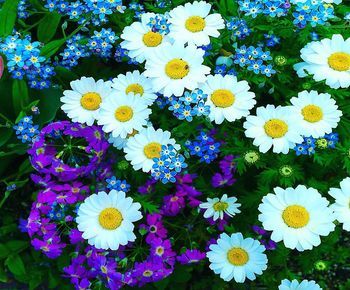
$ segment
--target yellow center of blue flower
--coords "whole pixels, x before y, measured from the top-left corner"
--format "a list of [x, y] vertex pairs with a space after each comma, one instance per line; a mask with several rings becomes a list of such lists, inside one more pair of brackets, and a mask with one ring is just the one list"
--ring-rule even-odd
[[223, 211], [227, 209], [229, 205], [228, 204], [227, 202], [223, 202], [219, 201], [220, 202], [216, 202], [213, 206], [214, 210], [217, 211]]
[[230, 249], [227, 254], [227, 258], [230, 263], [235, 266], [242, 266], [246, 264], [248, 262], [249, 258], [247, 251], [242, 248], [238, 247], [236, 247]]

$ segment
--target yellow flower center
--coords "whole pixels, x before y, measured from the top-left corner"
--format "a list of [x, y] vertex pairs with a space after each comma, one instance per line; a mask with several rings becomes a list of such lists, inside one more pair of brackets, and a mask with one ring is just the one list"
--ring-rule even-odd
[[215, 90], [211, 95], [211, 100], [216, 107], [225, 108], [232, 106], [235, 100], [235, 96], [234, 95], [231, 91], [224, 89], [217, 89], [219, 90]]
[[92, 92], [88, 92], [82, 96], [80, 101], [81, 105], [84, 109], [93, 111], [99, 109], [100, 105], [102, 101], [101, 97], [98, 93]]
[[101, 227], [107, 230], [114, 230], [120, 226], [123, 220], [123, 217], [119, 210], [118, 210], [115, 208], [104, 208], [99, 215], [99, 222], [101, 226]]
[[131, 107], [127, 106], [120, 106], [120, 107], [116, 109], [115, 114], [115, 118], [120, 122], [126, 122], [133, 118], [133, 111]]
[[161, 34], [157, 32], [154, 32], [150, 31], [143, 35], [143, 40], [144, 44], [148, 47], [155, 47], [159, 45], [162, 41], [163, 38]]
[[144, 90], [142, 86], [140, 84], [134, 83], [135, 84], [130, 84], [126, 89], [125, 91], [127, 94], [131, 92], [135, 94], [140, 94], [142, 96], [144, 92]]
[[338, 52], [331, 54], [328, 58], [328, 63], [331, 68], [337, 71], [346, 71], [350, 69], [350, 54], [342, 52]]
[[143, 273], [143, 276], [148, 277], [152, 276], [153, 275], [153, 271], [149, 270], [145, 270]]
[[227, 258], [230, 263], [235, 266], [242, 266], [246, 264], [248, 262], [249, 258], [248, 252], [241, 248], [233, 248], [229, 250], [227, 254]]
[[229, 203], [223, 202], [216, 202], [213, 206], [214, 210], [217, 211], [223, 211], [227, 209], [229, 205], [227, 204]]
[[178, 58], [171, 60], [166, 64], [165, 68], [165, 72], [169, 78], [174, 79], [181, 79], [185, 77], [189, 72], [189, 67], [187, 62], [181, 59], [176, 59]]
[[159, 256], [163, 255], [164, 251], [164, 248], [160, 246], [156, 248], [156, 252]]
[[280, 138], [284, 136], [287, 132], [288, 130], [288, 126], [284, 121], [277, 119], [271, 119], [265, 123], [264, 128], [265, 131], [267, 135], [273, 138]]
[[308, 224], [309, 220], [309, 214], [307, 210], [302, 206], [298, 205], [290, 205], [292, 206], [288, 206], [284, 211], [283, 210], [282, 217], [284, 221], [289, 227], [296, 228], [301, 228]]
[[320, 107], [315, 105], [306, 105], [301, 111], [302, 114], [305, 120], [309, 122], [314, 123], [319, 121], [322, 120], [323, 116], [323, 113]]
[[149, 159], [158, 158], [160, 157], [161, 148], [161, 144], [156, 142], [151, 142], [153, 143], [150, 143], [144, 147], [144, 152], [145, 156]]
[[186, 29], [191, 32], [198, 32], [203, 31], [206, 25], [206, 23], [204, 19], [202, 17], [198, 16], [191, 16], [186, 20], [185, 25]]

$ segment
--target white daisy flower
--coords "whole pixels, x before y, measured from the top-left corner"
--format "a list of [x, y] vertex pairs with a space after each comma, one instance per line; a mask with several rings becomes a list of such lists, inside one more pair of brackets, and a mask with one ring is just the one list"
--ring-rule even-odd
[[127, 49], [129, 51], [128, 54], [129, 57], [134, 58], [140, 63], [144, 62], [152, 51], [154, 51], [158, 46], [167, 41], [167, 37], [158, 32], [153, 32], [150, 26], [146, 25], [151, 21], [149, 20], [157, 15], [153, 13], [145, 13], [141, 15], [141, 22], [135, 22], [130, 25], [125, 27], [120, 37], [124, 40], [120, 44], [123, 49]]
[[218, 30], [225, 28], [224, 20], [219, 13], [209, 14], [212, 5], [203, 1], [195, 1], [192, 3], [187, 3], [183, 6], [178, 6], [169, 12], [170, 31], [169, 36], [178, 42], [193, 44], [198, 46], [209, 45], [210, 43], [210, 36], [217, 38], [220, 34]]
[[196, 48], [194, 45], [189, 45], [185, 47], [183, 44], [176, 43], [172, 44], [168, 43], [164, 43], [155, 50], [149, 57], [146, 62], [144, 75], [152, 79], [153, 90], [164, 94], [164, 96], [169, 97], [172, 95], [179, 96], [183, 95], [185, 88], [191, 91], [198, 88], [198, 84], [205, 81], [205, 75], [210, 74], [210, 68], [202, 64], [203, 62], [204, 50]]
[[152, 87], [152, 81], [136, 70], [132, 72], [127, 72], [126, 75], [120, 74], [119, 73], [118, 77], [113, 79], [112, 87], [118, 92], [129, 94], [127, 93], [131, 93], [141, 96], [145, 101], [146, 105], [152, 105], [157, 98], [155, 92]]
[[332, 129], [337, 127], [339, 121], [342, 114], [335, 102], [328, 93], [322, 93], [320, 94], [316, 91], [303, 91], [298, 94], [298, 97], [294, 97], [290, 100], [297, 113], [301, 116], [300, 127], [301, 130], [300, 133], [305, 136], [311, 136], [315, 138], [321, 137], [327, 134], [332, 132]]
[[160, 129], [156, 130], [152, 127], [147, 127], [149, 128], [144, 129], [134, 136], [129, 138], [128, 142], [124, 148], [125, 156], [126, 160], [130, 161], [136, 171], [137, 170], [142, 169], [143, 172], [148, 172], [151, 170], [154, 163], [153, 158], [159, 158], [161, 150], [162, 145], [173, 145], [176, 150], [180, 150], [180, 146], [176, 142], [171, 136], [170, 132]]
[[267, 256], [264, 254], [265, 248], [259, 241], [249, 238], [244, 239], [241, 233], [236, 233], [229, 236], [225, 233], [222, 233], [217, 241], [217, 244], [213, 244], [209, 246], [210, 251], [206, 253], [211, 264], [209, 267], [213, 270], [215, 274], [220, 274], [220, 278], [226, 281], [230, 281], [233, 279], [238, 283], [242, 283], [247, 279], [252, 280], [256, 280], [256, 274], [261, 275], [263, 271], [267, 269]]
[[293, 114], [291, 109], [287, 107], [283, 107], [279, 106], [275, 108], [274, 105], [268, 105], [265, 107], [258, 107], [256, 111], [256, 116], [249, 115], [243, 125], [246, 137], [250, 138], [254, 138], [253, 144], [259, 147], [259, 152], [265, 153], [272, 147], [274, 153], [280, 153], [287, 154], [292, 147], [293, 149], [297, 142], [298, 143], [304, 142], [300, 134], [298, 125], [300, 122], [301, 117], [297, 114]]
[[100, 106], [103, 100], [110, 96], [112, 92], [111, 83], [100, 80], [96, 81], [92, 78], [83, 77], [79, 80], [75, 80], [70, 83], [72, 90], [66, 90], [62, 93], [65, 95], [59, 99], [63, 104], [61, 108], [68, 116], [73, 122], [85, 123], [90, 127], [94, 122], [98, 116], [100, 110]]
[[348, 88], [350, 85], [350, 38], [344, 40], [342, 35], [338, 34], [334, 34], [331, 39], [324, 39], [320, 41], [314, 41], [306, 45], [301, 51], [301, 58], [305, 61], [294, 65], [294, 69], [296, 70], [299, 77], [303, 77], [307, 76], [307, 73], [312, 74], [315, 81], [320, 81], [325, 80], [327, 85], [333, 88]]
[[104, 132], [108, 133], [112, 132], [112, 137], [117, 137], [126, 138], [128, 134], [132, 134], [134, 130], [138, 131], [142, 129], [143, 126], [147, 124], [147, 120], [152, 110], [148, 108], [146, 103], [137, 96], [136, 97], [133, 93], [125, 94], [114, 92], [110, 97], [106, 99], [102, 102], [101, 107], [98, 118], [98, 124], [103, 126], [102, 128]]
[[285, 247], [292, 249], [296, 249], [299, 251], [310, 250], [321, 243], [320, 236], [326, 236], [335, 229], [334, 220], [334, 216], [332, 210], [328, 207], [329, 203], [327, 199], [321, 196], [319, 192], [313, 188], [307, 188], [303, 185], [298, 185], [295, 189], [291, 188], [283, 189], [279, 187], [274, 188], [275, 195], [270, 193], [263, 198], [261, 203], [258, 208], [261, 213], [258, 218], [262, 223], [265, 230], [272, 231], [271, 239], [276, 242], [283, 240]]
[[225, 218], [224, 217], [224, 213], [231, 217], [235, 215], [236, 213], [240, 213], [241, 212], [238, 208], [242, 205], [238, 203], [236, 203], [237, 199], [236, 197], [227, 197], [227, 194], [224, 194], [220, 199], [216, 197], [217, 198], [207, 198], [207, 202], [201, 203], [199, 206], [199, 208], [205, 209], [204, 216], [204, 218], [211, 218], [215, 221], [220, 218], [221, 219]]
[[219, 74], [208, 76], [206, 82], [200, 86], [204, 93], [208, 95], [206, 105], [210, 105], [210, 112], [209, 117], [211, 121], [215, 121], [216, 124], [221, 124], [225, 119], [230, 122], [240, 119], [249, 115], [249, 110], [253, 108], [256, 103], [254, 93], [249, 91], [250, 87], [246, 81], [237, 81], [236, 76], [228, 75], [223, 76]]
[[135, 222], [141, 219], [142, 215], [140, 211], [141, 205], [138, 203], [133, 203], [133, 199], [125, 196], [125, 193], [121, 191], [111, 190], [108, 194], [104, 191], [93, 194], [86, 198], [79, 208], [77, 214], [76, 220], [78, 229], [83, 233], [82, 237], [87, 240], [90, 245], [94, 246], [98, 249], [113, 250], [117, 250], [120, 245], [125, 245], [129, 242], [135, 241], [136, 237], [133, 232], [134, 228], [133, 222]]
[[282, 280], [280, 286], [279, 284], [278, 290], [322, 290], [322, 289], [315, 281], [311, 280], [312, 281], [304, 280], [300, 283], [296, 280], [295, 279], [291, 281], [285, 279], [283, 280]]
[[343, 229], [347, 231], [350, 231], [350, 178], [348, 177], [347, 177], [340, 182], [340, 188], [330, 188], [329, 193], [334, 199], [335, 197], [335, 203], [331, 205], [331, 207], [334, 211], [336, 219], [341, 223], [343, 223]]

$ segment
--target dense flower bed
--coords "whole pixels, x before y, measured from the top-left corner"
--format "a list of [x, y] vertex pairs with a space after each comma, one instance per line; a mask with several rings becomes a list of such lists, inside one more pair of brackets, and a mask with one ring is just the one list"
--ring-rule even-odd
[[0, 2], [0, 86], [2, 105], [0, 109], [0, 181], [2, 218], [0, 222], [0, 281], [9, 289], [125, 289], [132, 287], [151, 289], [271, 289], [287, 290], [350, 289], [349, 269], [350, 193], [350, 105], [350, 6], [340, 0], [263, 0], [221, 1], [147, 0], [143, 1], [101, 0], [5, 0]]

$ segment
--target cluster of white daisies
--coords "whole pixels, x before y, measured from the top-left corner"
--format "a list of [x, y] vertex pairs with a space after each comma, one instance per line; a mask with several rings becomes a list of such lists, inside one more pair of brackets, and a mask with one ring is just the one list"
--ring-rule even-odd
[[[207, 96], [206, 105], [210, 106], [210, 120], [220, 125], [224, 120], [231, 122], [246, 117], [244, 124], [245, 134], [264, 153], [271, 149], [276, 153], [286, 153], [298, 143], [303, 141], [302, 136], [320, 137], [336, 128], [342, 114], [330, 94], [304, 90], [290, 100], [291, 105], [282, 107], [270, 105], [256, 108], [256, 115], [249, 115], [256, 103], [255, 96], [246, 81], [238, 81], [235, 76], [210, 75], [210, 68], [204, 65], [204, 51], [199, 47], [210, 44], [210, 37], [219, 37], [219, 29], [224, 29], [224, 21], [219, 13], [210, 14], [211, 5], [203, 1], [195, 2], [174, 8], [168, 15], [170, 26], [168, 35], [153, 31], [148, 24], [156, 15], [152, 13], [143, 14], [140, 22], [135, 22], [123, 30], [121, 46], [129, 51], [129, 56], [144, 64], [146, 69], [142, 74], [137, 70], [120, 75], [111, 81], [106, 81], [83, 77], [70, 83], [72, 90], [64, 91], [62, 110], [74, 121], [91, 125], [96, 122], [106, 133], [110, 133], [110, 141], [116, 148], [124, 150], [126, 157], [136, 170], [151, 171], [154, 158], [160, 156], [162, 145], [173, 145], [178, 151], [179, 147], [168, 131], [154, 129], [149, 121], [152, 103], [159, 97], [182, 96], [186, 90], [201, 89]], [[350, 177], [341, 182], [340, 189], [332, 188], [329, 193], [336, 200], [332, 206], [317, 190], [300, 185], [295, 188], [275, 188], [273, 193], [264, 197], [259, 208], [259, 218], [265, 230], [272, 231], [271, 239], [276, 242], [283, 241], [286, 247], [300, 251], [309, 250], [320, 244], [320, 236], [326, 236], [335, 229], [334, 220], [343, 223], [344, 229], [350, 231]], [[108, 194], [103, 192], [89, 196], [80, 207], [77, 218], [78, 228], [88, 242], [98, 248], [115, 250], [135, 239], [133, 222], [141, 219], [140, 205], [121, 192], [112, 191]], [[240, 233], [229, 235], [223, 233], [207, 254], [211, 263], [210, 268], [226, 281], [244, 282], [246, 278], [252, 280], [267, 268], [267, 257], [264, 253], [265, 248], [257, 241], [250, 238], [244, 239]], [[300, 78], [311, 73], [316, 81], [326, 80], [326, 84], [333, 88], [346, 88], [350, 86], [350, 38], [345, 41], [341, 35], [335, 35], [330, 39], [324, 39], [318, 42], [312, 42], [300, 51], [303, 62], [294, 66]], [[201, 204], [206, 218], [222, 219], [224, 213], [232, 216], [240, 212], [237, 199], [224, 195], [221, 199], [215, 198]], [[294, 281], [283, 280], [278, 289], [322, 289], [313, 281]]]
[[[336, 201], [330, 206], [329, 201], [325, 198], [314, 188], [308, 188], [303, 185], [299, 185], [295, 188], [289, 188], [283, 189], [278, 187], [274, 189], [274, 193], [270, 193], [263, 197], [262, 202], [258, 208], [260, 212], [258, 218], [264, 229], [271, 232], [271, 239], [276, 242], [282, 241], [287, 248], [299, 251], [310, 250], [321, 243], [320, 236], [326, 236], [335, 229], [335, 220], [343, 224], [343, 230], [350, 231], [350, 178], [346, 177], [340, 184], [340, 188], [330, 188], [329, 193]], [[233, 279], [240, 284], [247, 279], [253, 280], [267, 268], [267, 257], [264, 253], [265, 249], [259, 241], [249, 238], [244, 239], [241, 233], [233, 234], [229, 236], [223, 232], [215, 244], [211, 245], [207, 257], [211, 263], [210, 268], [224, 280], [229, 281]], [[215, 220], [223, 217], [224, 213], [232, 216], [240, 212], [238, 208], [240, 204], [236, 203], [237, 199], [224, 195], [221, 199], [217, 198], [212, 199], [208, 198], [206, 203], [202, 203], [199, 207], [205, 209], [204, 217], [211, 217]], [[278, 289], [322, 289], [313, 282], [304, 281], [300, 284], [306, 288], [287, 288], [299, 285], [296, 281], [292, 282], [284, 281]], [[307, 288], [312, 286], [317, 288]]]

